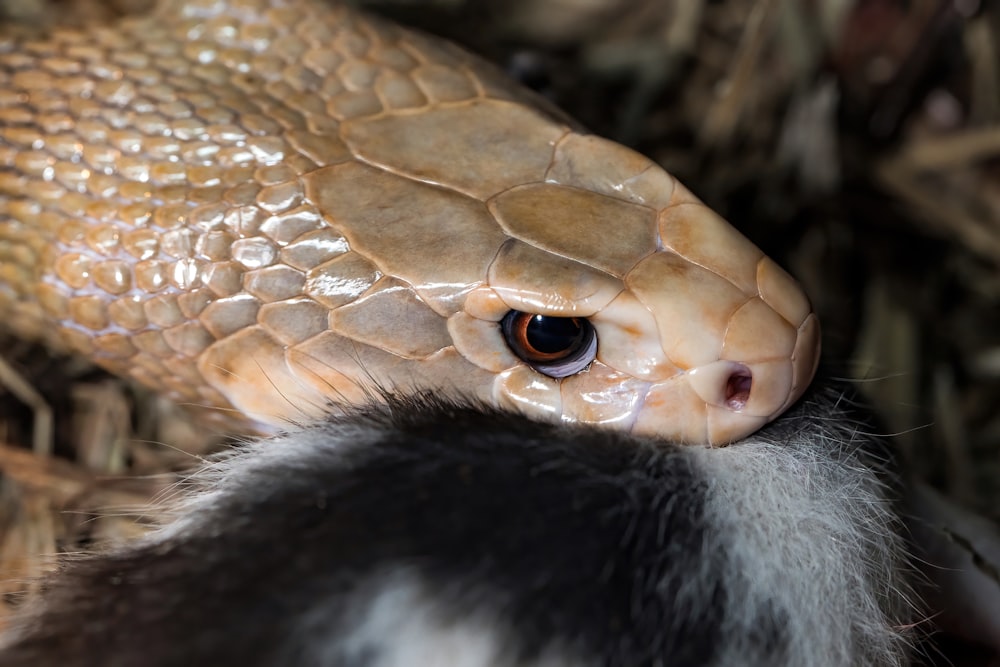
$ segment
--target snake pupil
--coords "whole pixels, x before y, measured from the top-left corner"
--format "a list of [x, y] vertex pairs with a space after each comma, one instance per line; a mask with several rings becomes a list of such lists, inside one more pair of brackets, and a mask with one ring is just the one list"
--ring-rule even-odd
[[584, 331], [577, 318], [560, 318], [535, 315], [529, 320], [525, 329], [525, 335], [526, 341], [531, 348], [545, 355], [565, 353], [576, 348], [583, 337]]
[[501, 328], [508, 345], [514, 353], [533, 368], [552, 377], [562, 378], [583, 370], [596, 356], [597, 342], [595, 330], [587, 320], [582, 318], [549, 316], [510, 310], [501, 322]]

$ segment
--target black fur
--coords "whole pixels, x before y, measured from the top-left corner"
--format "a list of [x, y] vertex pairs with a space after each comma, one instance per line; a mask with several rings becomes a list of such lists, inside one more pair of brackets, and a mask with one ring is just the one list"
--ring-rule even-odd
[[[702, 666], [718, 660], [726, 616], [741, 605], [723, 576], [707, 582], [689, 576], [689, 562], [723, 573], [740, 567], [704, 510], [710, 484], [684, 447], [590, 427], [546, 425], [490, 410], [424, 401], [403, 401], [315, 424], [286, 438], [300, 444], [286, 456], [261, 456], [253, 448], [222, 465], [213, 496], [191, 506], [186, 524], [137, 547], [68, 563], [49, 583], [44, 606], [23, 622], [18, 640], [0, 654], [0, 664], [11, 666], [110, 667], [193, 665], [375, 665], [384, 647], [376, 643], [341, 653], [328, 649], [356, 629], [365, 593], [402, 571], [432, 592], [444, 626], [483, 614], [498, 619], [510, 664], [530, 662], [558, 652], [572, 664]], [[786, 654], [788, 609], [766, 603], [750, 610], [755, 636], [741, 638], [767, 657], [757, 664], [779, 664]], [[824, 415], [804, 415], [801, 411], [771, 428], [775, 437], [820, 426]]]

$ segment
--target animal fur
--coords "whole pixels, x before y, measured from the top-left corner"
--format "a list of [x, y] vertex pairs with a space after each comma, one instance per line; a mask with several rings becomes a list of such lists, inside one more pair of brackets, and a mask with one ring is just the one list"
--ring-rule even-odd
[[509, 666], [904, 665], [909, 641], [902, 630], [913, 618], [903, 577], [907, 567], [883, 443], [868, 434], [838, 390], [815, 391], [790, 413], [745, 442], [725, 448], [686, 447], [583, 426], [541, 424], [492, 410], [422, 399], [398, 400], [306, 426], [270, 441], [252, 443], [203, 469], [173, 520], [136, 546], [67, 563], [47, 584], [47, 595], [10, 630], [0, 664], [11, 666], [110, 667], [204, 665], [454, 666]]

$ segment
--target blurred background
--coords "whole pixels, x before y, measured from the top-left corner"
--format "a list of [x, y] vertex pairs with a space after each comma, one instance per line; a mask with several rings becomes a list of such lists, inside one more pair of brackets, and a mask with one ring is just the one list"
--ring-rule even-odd
[[[989, 0], [368, 0], [357, 4], [458, 42], [483, 55], [567, 111], [589, 129], [627, 144], [655, 159], [801, 280], [823, 322], [826, 373], [853, 382], [875, 408], [909, 470], [962, 504], [1000, 522], [1000, 2]], [[47, 566], [31, 554], [79, 550], [99, 540], [124, 538], [141, 530], [128, 510], [168, 487], [183, 469], [220, 445], [220, 438], [195, 423], [180, 409], [83, 364], [16, 341], [0, 339], [0, 564], [21, 577]], [[145, 0], [0, 0], [0, 21], [42, 22], [71, 13], [125, 13], [149, 3]], [[32, 456], [32, 439], [45, 432], [46, 415], [55, 415], [54, 457]]]

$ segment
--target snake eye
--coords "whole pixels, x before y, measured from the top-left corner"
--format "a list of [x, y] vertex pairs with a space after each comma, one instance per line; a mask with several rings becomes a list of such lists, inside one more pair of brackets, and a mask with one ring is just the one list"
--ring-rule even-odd
[[586, 368], [596, 356], [597, 339], [594, 327], [585, 318], [548, 316], [512, 310], [505, 315], [501, 323], [502, 331], [508, 345], [516, 355], [536, 370], [551, 377], [562, 378], [572, 375]]

